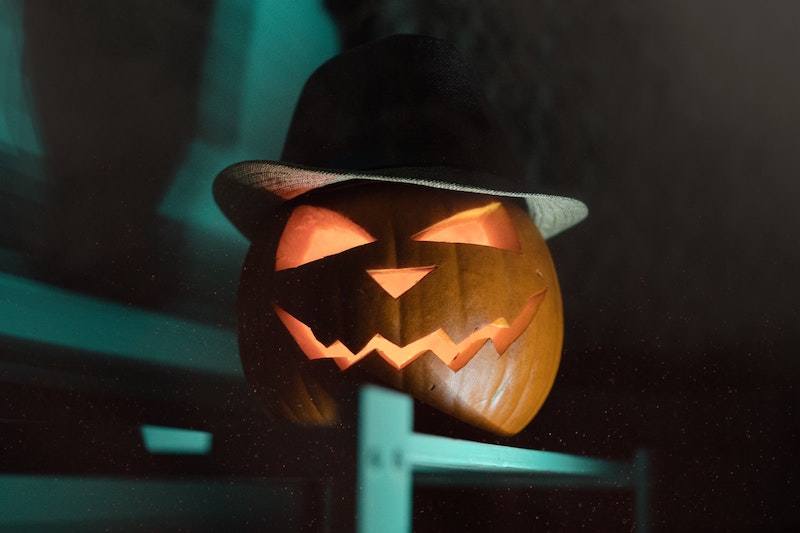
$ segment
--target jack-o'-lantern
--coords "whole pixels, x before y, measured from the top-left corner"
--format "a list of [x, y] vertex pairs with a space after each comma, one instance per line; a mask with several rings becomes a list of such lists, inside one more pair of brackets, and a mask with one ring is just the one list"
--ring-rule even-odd
[[[396, 164], [396, 142], [387, 150], [364, 145], [367, 138], [359, 129], [361, 153], [380, 154], [382, 167], [368, 171], [339, 170], [328, 161], [313, 161], [317, 169], [281, 162], [242, 162], [223, 171], [215, 184], [215, 194], [222, 209], [253, 242], [242, 271], [239, 295], [240, 350], [244, 368], [255, 390], [270, 408], [288, 418], [304, 424], [331, 424], [339, 418], [336, 379], [358, 374], [355, 384], [368, 380], [392, 386], [456, 418], [497, 434], [512, 435], [524, 428], [543, 404], [556, 376], [563, 337], [561, 292], [545, 239], [577, 222], [587, 214], [583, 203], [563, 197], [489, 190], [478, 186], [442, 182], [444, 178], [464, 179], [490, 175], [481, 168], [431, 165], [422, 153], [414, 166]], [[305, 99], [319, 83], [317, 73], [303, 91]], [[302, 113], [296, 112], [293, 127], [308, 138], [308, 129], [298, 126]]]

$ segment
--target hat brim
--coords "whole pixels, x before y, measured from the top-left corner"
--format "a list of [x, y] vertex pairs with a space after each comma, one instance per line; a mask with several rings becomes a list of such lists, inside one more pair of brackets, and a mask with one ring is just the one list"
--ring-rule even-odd
[[215, 200], [226, 217], [251, 241], [256, 237], [267, 212], [271, 212], [282, 203], [312, 190], [334, 184], [356, 180], [376, 181], [409, 184], [441, 189], [523, 199], [533, 220], [543, 237], [547, 239], [577, 224], [588, 215], [588, 209], [581, 201], [566, 197], [535, 193], [496, 190], [449, 182], [464, 172], [457, 169], [434, 167], [411, 167], [384, 169], [369, 171], [348, 171], [310, 168], [274, 161], [244, 161], [232, 165], [223, 170], [214, 181], [213, 190]]

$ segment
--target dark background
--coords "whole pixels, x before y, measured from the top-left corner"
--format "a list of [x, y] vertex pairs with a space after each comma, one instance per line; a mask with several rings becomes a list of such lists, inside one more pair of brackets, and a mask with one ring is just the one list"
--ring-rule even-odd
[[[491, 1], [476, 3], [413, 0], [398, 2], [327, 0], [344, 48], [391, 33], [414, 32], [450, 39], [474, 65], [524, 165], [526, 185], [582, 199], [591, 209], [587, 221], [550, 241], [564, 292], [567, 333], [560, 375], [545, 407], [524, 432], [506, 443], [594, 456], [629, 458], [640, 447], [651, 451], [654, 468], [654, 530], [783, 531], [798, 526], [796, 390], [799, 316], [796, 278], [800, 272], [800, 218], [795, 207], [800, 193], [800, 33], [796, 32], [800, 7], [792, 1], [682, 0], [673, 2]], [[35, 161], [46, 179], [30, 180], [28, 156], [6, 147], [3, 152], [0, 241], [3, 271], [136, 307], [168, 312], [227, 327], [232, 326], [239, 250], [212, 269], [191, 269], [197, 258], [181, 246], [189, 229], [157, 212], [193, 137], [224, 139], [225, 132], [208, 133], [198, 121], [198, 100], [214, 2], [25, 2], [22, 28], [24, 67], [45, 155]], [[576, 528], [617, 529], [598, 515], [621, 506], [625, 517], [629, 503], [600, 499], [594, 509], [580, 513], [540, 510], [545, 529]], [[285, 78], [278, 72], [266, 84], [278, 84]], [[423, 514], [432, 505], [417, 496]]]

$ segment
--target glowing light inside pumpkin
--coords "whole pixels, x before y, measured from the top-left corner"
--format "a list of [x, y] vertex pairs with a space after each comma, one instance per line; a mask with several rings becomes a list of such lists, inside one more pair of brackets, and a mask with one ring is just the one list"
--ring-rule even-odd
[[275, 271], [292, 268], [372, 242], [377, 240], [363, 228], [342, 215], [326, 208], [302, 205], [293, 211], [287, 222], [277, 248]]
[[422, 241], [473, 244], [492, 247], [500, 249], [521, 252], [521, 247], [517, 233], [511, 218], [499, 202], [493, 202], [483, 207], [467, 210], [454, 215], [431, 226], [412, 236], [413, 240]]
[[426, 267], [416, 267], [393, 269], [372, 269], [366, 271], [383, 289], [396, 299], [415, 285], [428, 274], [437, 268], [434, 266], [428, 266]]
[[341, 369], [345, 370], [374, 351], [397, 369], [401, 369], [426, 352], [431, 351], [454, 371], [458, 371], [466, 365], [485, 343], [491, 339], [498, 354], [502, 355], [529, 325], [535, 316], [546, 294], [547, 288], [529, 297], [523, 309], [510, 326], [505, 318], [500, 318], [474, 332], [457, 344], [440, 328], [419, 339], [401, 347], [377, 334], [356, 354], [338, 340], [327, 346], [317, 340], [311, 328], [278, 306], [274, 305], [276, 313], [304, 353], [310, 360], [332, 358]]

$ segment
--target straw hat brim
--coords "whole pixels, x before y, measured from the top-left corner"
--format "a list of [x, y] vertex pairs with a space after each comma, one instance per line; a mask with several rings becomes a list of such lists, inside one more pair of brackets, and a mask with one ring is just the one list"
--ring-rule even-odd
[[496, 190], [450, 182], [454, 179], [471, 180], [475, 178], [474, 172], [467, 176], [458, 169], [431, 167], [410, 167], [383, 169], [372, 171], [350, 171], [308, 168], [275, 161], [243, 161], [227, 167], [215, 179], [213, 189], [215, 200], [226, 217], [252, 242], [267, 215], [282, 203], [312, 190], [334, 184], [359, 180], [410, 184], [441, 189], [523, 199], [534, 222], [544, 238], [548, 239], [580, 222], [588, 215], [588, 209], [581, 201], [567, 197], [517, 191]]

